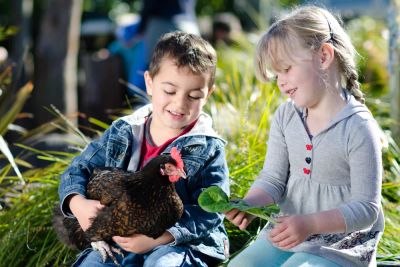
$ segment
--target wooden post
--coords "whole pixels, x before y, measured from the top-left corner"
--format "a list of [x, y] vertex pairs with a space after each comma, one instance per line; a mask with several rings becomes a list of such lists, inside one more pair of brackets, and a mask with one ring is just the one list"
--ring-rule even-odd
[[[74, 0], [71, 9], [71, 16], [68, 34], [68, 42], [66, 58], [65, 63], [65, 69], [64, 76], [65, 74], [64, 84], [65, 114], [71, 114], [78, 110], [78, 101], [77, 97], [78, 93], [78, 82], [77, 78], [79, 45], [80, 35], [81, 16], [82, 10], [82, 0]], [[77, 125], [77, 120], [73, 122]]]
[[[82, 65], [85, 75], [85, 81], [79, 93], [79, 111], [90, 117], [92, 117], [108, 124], [112, 122], [107, 111], [121, 108], [124, 100], [124, 88], [118, 81], [123, 76], [123, 71], [120, 59], [118, 56], [111, 56], [108, 52], [100, 51], [94, 54], [86, 53], [82, 53]], [[79, 125], [94, 127], [85, 121], [80, 121]], [[89, 135], [94, 132], [84, 131], [85, 134]]]
[[393, 121], [391, 128], [392, 136], [397, 143], [400, 143], [400, 31], [399, 27], [400, 23], [400, 0], [392, 0], [391, 5], [389, 9], [389, 13], [388, 20], [390, 34], [389, 43], [389, 64], [390, 82], [389, 80], [391, 99], [391, 114]]
[[62, 112], [71, 112], [77, 110], [77, 88], [76, 81], [77, 72], [76, 68], [77, 64], [77, 56], [79, 44], [80, 23], [82, 0], [49, 0], [48, 5], [41, 24], [41, 29], [36, 49], [35, 68], [34, 82], [35, 86], [32, 97], [34, 104], [33, 110], [36, 124], [40, 125], [54, 118], [50, 113], [42, 107], [49, 107], [51, 103]]

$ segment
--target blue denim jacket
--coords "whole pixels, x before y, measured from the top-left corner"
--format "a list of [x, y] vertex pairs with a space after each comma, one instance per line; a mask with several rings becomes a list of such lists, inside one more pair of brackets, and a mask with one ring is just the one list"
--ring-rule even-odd
[[[197, 200], [200, 193], [206, 188], [212, 185], [220, 186], [229, 196], [229, 174], [224, 152], [225, 141], [220, 138], [212, 128], [212, 120], [207, 114], [202, 113], [192, 130], [177, 139], [165, 149], [164, 153], [168, 153], [172, 147], [176, 146], [181, 153], [185, 166], [188, 179], [181, 179], [175, 184], [176, 190], [183, 202], [185, 207], [184, 214], [176, 224], [168, 230], [176, 240], [172, 245], [186, 246], [210, 256], [221, 260], [225, 259], [228, 239], [223, 223], [223, 215], [218, 213], [210, 213], [201, 209]], [[147, 105], [130, 115], [114, 121], [110, 127], [98, 140], [91, 142], [79, 156], [75, 157], [70, 165], [62, 175], [59, 189], [62, 211], [67, 216], [73, 216], [64, 202], [67, 197], [72, 194], [78, 194], [85, 195], [86, 186], [94, 168], [99, 167], [116, 167], [132, 171], [137, 171], [143, 137], [145, 117], [151, 115], [151, 105]]]

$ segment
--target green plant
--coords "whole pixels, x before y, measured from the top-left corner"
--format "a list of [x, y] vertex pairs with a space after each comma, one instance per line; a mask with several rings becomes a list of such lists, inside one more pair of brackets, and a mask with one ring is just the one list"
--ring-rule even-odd
[[[15, 172], [18, 176], [21, 182], [21, 183], [25, 183], [23, 178], [14, 159], [7, 143], [3, 138], [4, 134], [8, 131], [10, 126], [18, 116], [25, 102], [29, 96], [33, 88], [33, 84], [28, 83], [19, 90], [16, 95], [8, 93], [1, 94], [0, 97], [1, 108], [0, 109], [0, 116], [2, 119], [0, 123], [0, 150], [10, 163]], [[7, 73], [12, 73], [7, 70], [0, 76], [0, 90], [4, 90], [1, 88], [6, 88], [6, 83], [8, 83], [8, 77]]]
[[[8, 185], [0, 190], [0, 199], [4, 204], [4, 208], [0, 212], [0, 242], [3, 248], [0, 252], [0, 266], [35, 266], [70, 266], [77, 252], [70, 249], [58, 241], [56, 234], [52, 227], [52, 213], [55, 206], [59, 204], [57, 191], [60, 175], [78, 152], [41, 151], [22, 144], [16, 144], [27, 152], [34, 153], [41, 159], [52, 163], [46, 168], [32, 168], [24, 172], [25, 184], [18, 183], [18, 178], [14, 176], [9, 176], [6, 168], [0, 172], [0, 183]], [[71, 141], [71, 146], [75, 147], [80, 152], [89, 141], [88, 137], [84, 136], [79, 129], [69, 122], [68, 118], [53, 107], [49, 111], [56, 115], [57, 119], [39, 128], [60, 129], [73, 132], [81, 138], [81, 142]], [[27, 137], [33, 136], [28, 132]]]
[[233, 209], [237, 209], [248, 213], [268, 221], [275, 223], [275, 220], [271, 216], [279, 213], [279, 207], [275, 204], [263, 207], [255, 207], [249, 205], [241, 199], [229, 200], [229, 198], [221, 188], [217, 186], [211, 186], [202, 192], [199, 196], [198, 202], [201, 208], [209, 212], [222, 212], [227, 211]]

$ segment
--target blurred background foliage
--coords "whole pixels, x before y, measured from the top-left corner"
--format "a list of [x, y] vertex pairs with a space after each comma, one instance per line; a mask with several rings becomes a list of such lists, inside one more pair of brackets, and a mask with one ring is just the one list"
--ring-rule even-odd
[[[36, 114], [25, 114], [13, 108], [19, 87], [15, 90], [10, 90], [11, 80], [10, 64], [0, 69], [0, 108], [2, 121], [7, 111], [14, 110], [12, 118], [7, 125], [7, 131], [11, 130], [16, 136], [9, 137], [15, 161], [22, 170], [25, 184], [15, 175], [10, 164], [1, 153], [0, 158], [0, 243], [3, 247], [0, 251], [0, 266], [69, 266], [77, 253], [68, 249], [58, 241], [51, 226], [51, 216], [53, 207], [58, 203], [57, 189], [60, 175], [75, 155], [80, 152], [91, 138], [97, 138], [108, 124], [80, 113], [63, 115], [55, 109], [49, 109], [49, 113], [53, 114], [53, 120], [32, 129], [19, 128], [20, 120]], [[252, 14], [251, 9], [239, 8], [247, 4], [257, 8], [258, 1], [198, 0], [197, 9], [199, 17], [212, 15], [218, 12], [231, 12], [240, 18], [244, 31], [232, 36], [235, 41], [230, 44], [217, 44], [218, 61], [217, 78], [217, 88], [205, 110], [214, 117], [216, 129], [228, 142], [226, 151], [230, 170], [232, 198], [243, 197], [262, 167], [265, 155], [270, 123], [274, 110], [284, 100], [275, 84], [260, 83], [254, 76], [253, 60], [254, 46], [261, 31], [265, 30], [266, 24], [260, 26], [260, 17], [247, 18]], [[379, 261], [399, 262], [400, 238], [398, 234], [400, 230], [400, 149], [390, 135], [390, 126], [393, 122], [390, 118], [389, 76], [387, 71], [388, 49], [388, 29], [384, 20], [364, 16], [345, 18], [345, 25], [360, 55], [359, 59], [360, 79], [363, 91], [367, 94], [367, 104], [386, 133], [388, 145], [383, 152], [384, 176], [382, 193], [386, 224], [385, 232], [379, 247]], [[84, 14], [92, 12], [104, 13], [111, 18], [128, 11], [138, 12], [140, 5], [140, 1], [104, 0], [84, 0], [82, 10]], [[235, 254], [252, 241], [265, 222], [257, 220], [250, 227], [248, 233], [240, 231], [228, 222], [226, 223], [231, 243], [231, 253]], [[34, 148], [35, 138], [54, 131], [61, 133], [69, 133], [63, 141], [67, 144], [69, 150], [47, 149]], [[20, 29], [10, 27], [6, 18], [0, 21], [0, 40], [6, 39]], [[109, 117], [115, 120], [119, 115], [133, 112], [127, 103], [123, 108]], [[281, 10], [300, 2], [287, 0], [274, 3]], [[70, 120], [80, 116], [85, 123], [85, 127], [75, 127]], [[1, 1], [0, 10], [10, 10], [11, 1]], [[45, 0], [34, 1], [39, 10], [43, 7]], [[31, 162], [32, 158], [45, 164], [36, 165]], [[90, 131], [90, 136], [82, 132], [83, 129]]]

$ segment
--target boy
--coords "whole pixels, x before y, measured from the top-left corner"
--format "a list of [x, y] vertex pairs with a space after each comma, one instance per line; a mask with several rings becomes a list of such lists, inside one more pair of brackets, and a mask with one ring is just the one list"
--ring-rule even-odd
[[[225, 142], [212, 130], [212, 119], [201, 110], [215, 87], [216, 53], [210, 44], [198, 36], [179, 32], [175, 32], [163, 35], [156, 47], [149, 68], [145, 73], [146, 92], [152, 96], [151, 104], [143, 107], [132, 114], [115, 121], [99, 140], [91, 143], [80, 156], [76, 157], [62, 176], [59, 192], [62, 210], [66, 216], [75, 216], [84, 230], [90, 226], [90, 220], [102, 206], [98, 201], [85, 199], [85, 187], [94, 168], [103, 166], [117, 167], [131, 171], [139, 170], [150, 159], [162, 153], [168, 153], [172, 147], [176, 146], [182, 155], [187, 173], [188, 179], [176, 183], [176, 189], [184, 204], [185, 210], [180, 220], [160, 237], [155, 239], [142, 235], [135, 235], [131, 237], [114, 237], [113, 240], [127, 252], [123, 259], [116, 256], [123, 266], [205, 266], [214, 264], [224, 259], [227, 252], [227, 237], [221, 214], [204, 212], [198, 205], [197, 200], [200, 193], [207, 187], [214, 185], [220, 186], [225, 192], [229, 193], [228, 170], [225, 158], [224, 146]], [[81, 254], [73, 266], [114, 266], [113, 262], [109, 259], [103, 264], [99, 252], [88, 249]]]

